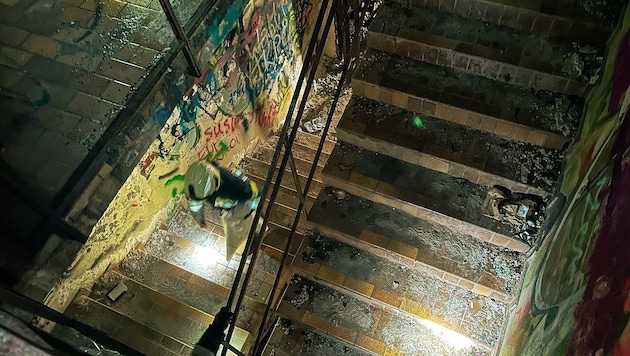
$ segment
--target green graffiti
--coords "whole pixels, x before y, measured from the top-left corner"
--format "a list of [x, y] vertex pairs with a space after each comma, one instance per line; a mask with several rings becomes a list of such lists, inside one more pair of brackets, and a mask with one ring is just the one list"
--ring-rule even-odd
[[181, 174], [173, 177], [166, 181], [164, 185], [166, 187], [176, 182], [184, 181], [185, 176]]
[[424, 124], [421, 117], [419, 116], [415, 116], [413, 120], [413, 125], [417, 128], [421, 128], [425, 125]]
[[219, 149], [215, 152], [214, 156], [209, 154], [203, 158], [209, 162], [212, 162], [216, 160], [229, 150], [229, 146], [223, 141], [218, 142]]
[[173, 188], [171, 193], [172, 197], [176, 197], [177, 195], [177, 188]]

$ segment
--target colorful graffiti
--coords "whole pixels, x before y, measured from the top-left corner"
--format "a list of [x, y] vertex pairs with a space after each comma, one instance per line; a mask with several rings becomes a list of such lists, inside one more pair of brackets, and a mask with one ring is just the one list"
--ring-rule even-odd
[[[251, 123], [259, 130], [268, 131], [276, 127], [291, 95], [293, 78], [301, 63], [296, 61], [301, 42], [308, 31], [310, 14], [313, 10], [313, 3], [305, 0], [269, 0], [248, 2], [239, 0], [233, 2], [221, 20], [214, 20], [208, 30], [208, 39], [200, 54], [200, 58], [206, 65], [203, 69], [201, 77], [196, 79], [183, 94], [169, 120], [165, 119], [167, 109], [163, 107], [154, 114], [155, 121], [165, 121], [164, 129], [157, 139], [159, 143], [155, 155], [158, 159], [145, 160], [141, 163], [143, 172], [151, 172], [151, 166], [159, 162], [179, 161], [189, 153], [197, 159], [216, 156], [221, 160], [225, 152], [233, 149], [243, 142]], [[181, 91], [181, 84], [185, 85], [185, 81], [179, 80], [177, 87]]]
[[561, 189], [567, 200], [562, 212], [543, 243], [533, 257], [525, 279], [518, 306], [511, 318], [504, 344], [501, 351], [501, 355], [630, 355], [630, 239], [630, 227], [627, 223], [630, 213], [630, 114], [627, 107], [630, 102], [630, 8], [628, 8], [618, 30], [609, 43], [607, 64], [600, 83], [588, 99], [584, 123], [580, 138], [569, 155]]

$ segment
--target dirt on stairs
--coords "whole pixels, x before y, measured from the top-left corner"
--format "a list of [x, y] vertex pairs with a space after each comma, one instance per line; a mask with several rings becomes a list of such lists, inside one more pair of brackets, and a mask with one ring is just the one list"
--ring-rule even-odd
[[[200, 227], [184, 208], [179, 208], [167, 226], [157, 229], [146, 243], [131, 251], [119, 265], [111, 266], [89, 291], [82, 292], [75, 299], [66, 314], [81, 320], [139, 351], [149, 355], [189, 354], [220, 308], [225, 305], [240, 261], [240, 255], [229, 261], [225, 261], [225, 241], [220, 226], [210, 223], [204, 228]], [[246, 288], [246, 296], [236, 323], [237, 328], [232, 340], [234, 345], [245, 345], [245, 350], [252, 346], [251, 334], [255, 334], [260, 326], [265, 307], [268, 302], [279, 263], [277, 256], [261, 252], [254, 268], [253, 278]], [[118, 285], [125, 285], [125, 291], [115, 300], [107, 295]], [[282, 295], [279, 289], [275, 296]]]
[[[281, 316], [268, 346], [282, 355], [307, 346], [306, 342], [290, 336], [293, 325], [310, 328], [326, 338], [333, 338], [376, 355], [459, 355], [496, 354], [501, 346], [505, 320], [518, 294], [528, 249], [539, 241], [538, 229], [544, 219], [545, 205], [556, 189], [565, 150], [570, 146], [581, 119], [584, 100], [599, 72], [601, 51], [612, 26], [605, 19], [616, 16], [613, 7], [589, 8], [581, 1], [502, 1], [402, 0], [385, 2], [369, 30], [366, 50], [352, 81], [353, 95], [337, 127], [338, 140], [321, 173], [324, 186], [309, 210], [305, 239], [292, 265], [296, 274], [277, 312]], [[487, 203], [496, 198], [496, 185], [505, 193], [504, 202], [515, 197], [520, 214], [501, 205], [501, 216], [489, 212]], [[534, 205], [523, 206], [525, 198], [537, 201]]]

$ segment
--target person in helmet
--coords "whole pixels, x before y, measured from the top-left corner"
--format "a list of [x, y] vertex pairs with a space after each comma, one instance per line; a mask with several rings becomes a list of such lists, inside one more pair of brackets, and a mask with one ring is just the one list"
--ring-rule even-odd
[[189, 209], [199, 224], [203, 226], [205, 222], [203, 207], [207, 203], [214, 207], [222, 210], [221, 217], [227, 245], [227, 260], [231, 259], [235, 253], [242, 254], [253, 219], [255, 210], [260, 200], [256, 184], [239, 170], [231, 171], [220, 166], [215, 162], [210, 162], [203, 159], [192, 164], [185, 173], [184, 189], [187, 196]]

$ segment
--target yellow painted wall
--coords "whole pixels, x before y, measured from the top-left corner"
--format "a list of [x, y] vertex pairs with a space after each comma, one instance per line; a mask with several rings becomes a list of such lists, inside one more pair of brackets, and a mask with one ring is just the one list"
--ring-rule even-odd
[[281, 123], [285, 117], [302, 62], [302, 47], [307, 45], [319, 7], [319, 2], [292, 0], [236, 0], [222, 19], [214, 21], [208, 29], [208, 40], [199, 54], [199, 60], [205, 64], [202, 77], [196, 80], [168, 119], [159, 136], [142, 158], [95, 227], [62, 281], [53, 288], [45, 303], [56, 310], [63, 311], [80, 288], [90, 288], [109, 266], [120, 262], [130, 250], [148, 239], [153, 231], [168, 218], [181, 199], [181, 182], [171, 178], [184, 173], [192, 162], [206, 156], [214, 157], [223, 165], [235, 164]]

